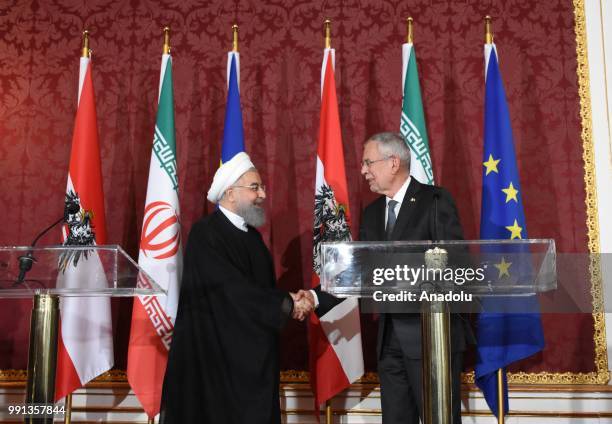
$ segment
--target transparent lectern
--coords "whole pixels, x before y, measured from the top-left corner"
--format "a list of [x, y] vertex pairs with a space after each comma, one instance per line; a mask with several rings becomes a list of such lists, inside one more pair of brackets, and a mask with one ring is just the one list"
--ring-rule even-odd
[[[154, 296], [166, 293], [126, 254], [122, 248], [116, 245], [96, 246], [0, 247], [0, 298], [34, 298], [31, 317], [26, 404], [52, 405], [54, 401], [58, 330], [60, 307], [79, 306], [77, 302], [88, 302], [87, 307], [104, 309], [106, 304], [110, 305], [110, 297]], [[53, 415], [27, 417], [25, 422], [53, 423]]]
[[374, 312], [383, 314], [406, 313], [421, 313], [423, 373], [423, 411], [426, 424], [450, 424], [452, 420], [450, 353], [450, 313], [537, 313], [541, 311], [540, 294], [557, 289], [556, 255], [554, 240], [502, 240], [387, 242], [361, 242], [321, 243], [321, 284], [323, 290], [340, 297], [356, 296], [361, 298], [361, 312]]

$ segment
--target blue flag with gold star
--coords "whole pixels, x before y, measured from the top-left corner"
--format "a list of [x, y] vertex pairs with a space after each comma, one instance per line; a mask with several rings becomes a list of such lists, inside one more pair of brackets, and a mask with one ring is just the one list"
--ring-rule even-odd
[[[480, 239], [527, 239], [527, 232], [519, 176], [515, 153], [509, 110], [499, 69], [495, 44], [487, 44], [485, 48], [486, 67], [484, 129], [483, 174]], [[478, 318], [478, 332], [477, 361], [475, 367], [476, 384], [481, 389], [492, 412], [498, 417], [497, 378], [497, 371], [502, 368], [504, 380], [504, 411], [508, 411], [507, 383], [505, 370], [508, 365], [537, 353], [544, 348], [544, 340], [540, 316], [535, 298], [521, 298], [516, 300], [504, 298], [483, 301], [483, 311]], [[526, 306], [523, 310], [535, 312], [523, 313], [503, 313], [504, 307], [503, 302], [521, 301], [523, 305], [533, 299], [533, 308]], [[504, 264], [504, 272], [508, 272], [508, 264]]]

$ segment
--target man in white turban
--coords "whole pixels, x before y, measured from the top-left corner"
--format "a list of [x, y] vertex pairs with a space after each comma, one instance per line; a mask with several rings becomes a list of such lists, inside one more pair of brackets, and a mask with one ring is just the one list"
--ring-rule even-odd
[[265, 189], [260, 176], [247, 154], [241, 151], [219, 168], [215, 175], [207, 196], [209, 201], [218, 205], [223, 214], [235, 225], [245, 231], [248, 225], [256, 228], [265, 224], [265, 212], [262, 205], [266, 197]]
[[176, 321], [163, 388], [161, 411], [161, 423], [171, 423], [280, 424], [279, 387], [279, 334], [289, 317], [302, 320], [314, 307], [307, 298], [276, 288], [273, 261], [260, 233], [254, 228], [265, 224], [265, 214], [262, 205], [266, 198], [266, 192], [260, 176], [246, 153], [241, 152], [222, 165], [216, 173], [207, 197], [209, 201], [218, 205], [218, 209], [192, 226], [185, 254], [185, 264]]

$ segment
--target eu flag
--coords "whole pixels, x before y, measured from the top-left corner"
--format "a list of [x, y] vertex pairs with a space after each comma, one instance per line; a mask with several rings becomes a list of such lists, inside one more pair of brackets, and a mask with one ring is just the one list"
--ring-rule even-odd
[[[498, 64], [495, 44], [487, 44], [485, 48], [486, 68], [484, 127], [483, 178], [480, 237], [484, 239], [527, 239], [527, 234], [521, 188], [516, 160], [509, 112]], [[492, 412], [498, 416], [497, 381], [497, 370], [502, 368], [504, 377], [504, 411], [508, 411], [507, 382], [505, 368], [512, 363], [535, 354], [544, 348], [544, 337], [539, 313], [502, 313], [504, 301], [512, 302], [512, 299], [496, 300], [496, 304], [489, 310], [481, 313], [478, 320], [478, 358], [475, 366], [476, 384], [481, 389]], [[537, 311], [537, 305], [532, 297], [534, 304], [533, 311]]]
[[229, 52], [229, 67], [228, 90], [222, 146], [221, 162], [225, 163], [238, 153], [245, 151], [244, 142], [243, 125], [238, 82], [238, 53], [234, 52]]

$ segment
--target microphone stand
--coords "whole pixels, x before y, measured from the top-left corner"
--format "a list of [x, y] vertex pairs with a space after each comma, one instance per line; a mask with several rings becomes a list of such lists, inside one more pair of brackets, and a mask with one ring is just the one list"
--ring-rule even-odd
[[[19, 268], [20, 272], [18, 277], [13, 286], [17, 286], [23, 282], [25, 278], [26, 273], [31, 270], [33, 264], [36, 260], [33, 255], [33, 252], [30, 248], [26, 254], [19, 257]], [[30, 247], [34, 247], [40, 238], [59, 223], [64, 220], [64, 215], [44, 230], [35, 238]]]
[[[19, 269], [20, 271], [17, 279], [13, 285], [13, 287], [19, 286], [23, 282], [28, 271], [30, 271], [33, 265], [36, 260], [33, 255], [33, 250], [29, 249], [26, 254], [19, 257]], [[76, 213], [80, 210], [80, 205], [76, 202], [66, 202], [63, 216], [39, 233], [33, 241], [30, 247], [33, 248], [39, 240], [44, 235], [62, 221], [65, 221], [68, 215]]]

